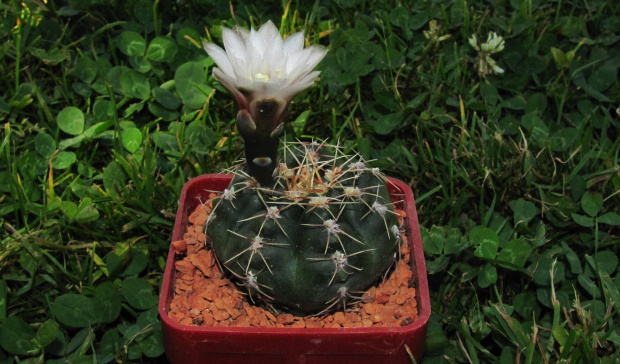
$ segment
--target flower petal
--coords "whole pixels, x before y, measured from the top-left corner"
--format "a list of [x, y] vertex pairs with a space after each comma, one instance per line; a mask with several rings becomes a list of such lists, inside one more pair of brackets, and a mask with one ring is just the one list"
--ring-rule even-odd
[[233, 88], [235, 89], [240, 87], [241, 86], [234, 77], [232, 77], [224, 72], [220, 69], [218, 68], [214, 68], [212, 72], [213, 72], [213, 76], [223, 85], [228, 89]]
[[303, 49], [304, 43], [304, 36], [303, 32], [298, 32], [294, 34], [289, 36], [284, 40], [283, 45], [284, 55], [290, 55], [295, 52], [299, 52]]
[[239, 108], [254, 100], [269, 98], [275, 98], [290, 101], [294, 95], [311, 86], [319, 75], [319, 71], [312, 71], [325, 55], [328, 50], [321, 46], [311, 46], [304, 49], [304, 37], [303, 32], [294, 33], [283, 40], [278, 29], [273, 22], [268, 21], [257, 30], [252, 28], [248, 30], [238, 27], [233, 30], [226, 28], [222, 28], [222, 32], [225, 51], [214, 45], [205, 45], [205, 49], [219, 66], [213, 70], [213, 74], [236, 99], [244, 98], [243, 102], [238, 103]]
[[235, 26], [233, 29], [234, 32], [237, 33], [244, 42], [246, 41], [249, 35], [249, 31], [246, 29], [239, 26]]
[[262, 25], [257, 32], [261, 39], [263, 39], [266, 43], [278, 39], [282, 42], [282, 39], [278, 30], [274, 24], [270, 19], [269, 21]]
[[304, 84], [308, 84], [308, 86], [312, 85], [318, 77], [320, 73], [320, 71], [314, 71], [298, 80], [297, 83]]
[[228, 55], [222, 48], [218, 46], [213, 43], [203, 43], [204, 49], [222, 71], [226, 74], [230, 75], [231, 77], [235, 77], [235, 72], [233, 67], [228, 57]]
[[225, 49], [229, 59], [238, 76], [244, 75], [243, 67], [246, 59], [248, 55], [246, 51], [245, 41], [241, 37], [238, 33], [230, 29], [226, 28], [222, 28], [222, 33]]
[[307, 64], [307, 65], [310, 70], [314, 68], [325, 56], [327, 52], [326, 48], [319, 46], [315, 45], [305, 49], [309, 49], [311, 53], [308, 59]]
[[299, 77], [299, 74], [307, 72], [306, 70], [307, 68], [306, 63], [309, 54], [303, 50], [298, 52], [288, 55], [287, 59], [286, 68], [286, 77], [291, 79], [295, 79]]

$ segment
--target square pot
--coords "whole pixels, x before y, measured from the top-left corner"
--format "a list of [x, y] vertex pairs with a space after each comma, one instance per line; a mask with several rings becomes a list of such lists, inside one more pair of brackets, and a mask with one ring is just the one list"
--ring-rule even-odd
[[[388, 189], [392, 199], [402, 201], [396, 205], [407, 213], [405, 232], [412, 247], [412, 269], [419, 317], [409, 325], [396, 327], [340, 328], [267, 328], [245, 327], [211, 327], [182, 325], [168, 318], [168, 312], [174, 293], [176, 251], [171, 245], [165, 270], [159, 302], [159, 312], [162, 322], [165, 350], [170, 361], [174, 363], [250, 363], [270, 364], [275, 363], [290, 364], [309, 363], [356, 363], [411, 363], [410, 353], [420, 362], [423, 353], [427, 326], [431, 311], [425, 263], [414, 198], [410, 187], [401, 181], [389, 177]], [[189, 215], [202, 201], [206, 201], [211, 191], [223, 191], [230, 183], [232, 175], [208, 174], [191, 179], [183, 188], [176, 218], [172, 241], [182, 240], [187, 228]]]

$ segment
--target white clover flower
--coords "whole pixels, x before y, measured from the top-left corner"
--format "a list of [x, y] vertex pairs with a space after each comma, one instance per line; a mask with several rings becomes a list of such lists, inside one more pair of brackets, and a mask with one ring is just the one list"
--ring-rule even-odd
[[504, 43], [505, 45], [504, 39], [500, 36], [499, 36], [494, 32], [490, 32], [488, 35], [487, 40], [485, 43], [481, 44], [481, 50], [487, 52], [493, 53], [497, 53], [503, 50], [504, 48]]
[[213, 70], [213, 75], [232, 94], [241, 99], [239, 105], [240, 109], [245, 108], [252, 99], [279, 99], [288, 102], [298, 93], [313, 85], [320, 72], [313, 70], [326, 54], [327, 50], [320, 46], [315, 45], [305, 48], [303, 31], [293, 34], [283, 40], [273, 22], [269, 21], [257, 30], [252, 29], [248, 30], [238, 27], [233, 30], [226, 28], [222, 29], [225, 50], [212, 43], [205, 43], [204, 48], [217, 65]]
[[486, 42], [478, 45], [478, 41], [475, 35], [469, 38], [469, 44], [475, 49], [480, 52], [487, 52], [491, 54], [497, 53], [503, 50], [505, 42], [503, 37], [499, 36], [494, 32], [489, 32]]
[[478, 53], [475, 66], [480, 76], [485, 77], [489, 74], [494, 72], [495, 73], [500, 74], [504, 72], [504, 70], [496, 64], [495, 60], [491, 59], [491, 55], [500, 52], [504, 49], [505, 42], [503, 37], [499, 36], [494, 32], [489, 32], [487, 39], [485, 43], [479, 44], [475, 34], [469, 39], [469, 43]]
[[[487, 55], [484, 60], [486, 64], [486, 66], [490, 67], [493, 72], [499, 74], [505, 73], [504, 72], [504, 70], [496, 64], [496, 63], [491, 57]], [[486, 71], [485, 73], [487, 74], [491, 72]], [[483, 66], [481, 63], [480, 67], [482, 68]]]
[[475, 34], [473, 34], [468, 40], [469, 43], [475, 50], [480, 51], [480, 48], [478, 44], [477, 38]]

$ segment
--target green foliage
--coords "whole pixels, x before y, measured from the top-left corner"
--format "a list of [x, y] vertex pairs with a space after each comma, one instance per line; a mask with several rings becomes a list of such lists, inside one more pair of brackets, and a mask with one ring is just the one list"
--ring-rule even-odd
[[[489, 3], [480, 1], [374, 2], [362, 0], [291, 2], [233, 3], [212, 0], [166, 1], [68, 1], [8, 2], [0, 7], [0, 84], [4, 92], [0, 97], [0, 361], [133, 362], [163, 360], [161, 328], [155, 306], [180, 189], [190, 177], [231, 167], [240, 154], [241, 141], [234, 127], [232, 102], [211, 75], [213, 64], [202, 48], [202, 39], [221, 43], [221, 27], [258, 25], [272, 18], [285, 34], [304, 29], [308, 40], [331, 48], [321, 65], [321, 82], [291, 103], [287, 136], [338, 140], [347, 152], [355, 150], [386, 174], [407, 181], [414, 188], [431, 286], [433, 314], [429, 325], [425, 363], [536, 362], [613, 363], [619, 354], [618, 309], [620, 282], [618, 267], [620, 177], [618, 173], [620, 85], [618, 81], [620, 29], [617, 1], [509, 1]], [[479, 77], [475, 65], [479, 53], [467, 42], [474, 33], [482, 41], [490, 31], [505, 38], [505, 48], [492, 56], [505, 73]]]

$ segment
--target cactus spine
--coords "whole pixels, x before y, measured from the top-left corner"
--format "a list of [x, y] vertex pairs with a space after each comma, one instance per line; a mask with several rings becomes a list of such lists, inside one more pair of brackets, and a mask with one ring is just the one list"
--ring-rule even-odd
[[344, 308], [384, 274], [396, 257], [399, 247], [400, 228], [392, 208], [385, 177], [376, 169], [368, 168], [359, 156], [346, 156], [338, 146], [313, 143], [284, 143], [281, 160], [277, 166], [273, 186], [262, 186], [248, 173], [249, 167], [239, 169], [228, 188], [214, 201], [214, 209], [206, 226], [206, 232], [218, 259], [247, 289], [252, 299], [257, 297], [287, 308], [294, 313], [321, 313], [337, 307]]

